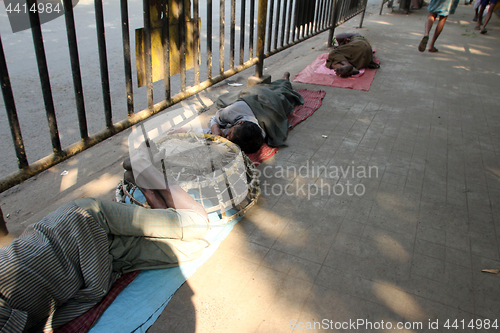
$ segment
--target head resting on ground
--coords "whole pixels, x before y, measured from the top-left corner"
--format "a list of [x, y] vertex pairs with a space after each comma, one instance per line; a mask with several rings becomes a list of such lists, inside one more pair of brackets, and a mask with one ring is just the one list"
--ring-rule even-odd
[[242, 151], [248, 154], [254, 153], [258, 151], [264, 142], [261, 129], [258, 125], [252, 122], [246, 121], [242, 121], [232, 127], [227, 134], [226, 138], [239, 146]]
[[340, 45], [342, 45], [346, 44], [350, 42], [352, 37], [356, 36], [360, 36], [360, 34], [358, 33], [342, 33], [337, 35], [336, 34], [335, 38], [340, 47]]

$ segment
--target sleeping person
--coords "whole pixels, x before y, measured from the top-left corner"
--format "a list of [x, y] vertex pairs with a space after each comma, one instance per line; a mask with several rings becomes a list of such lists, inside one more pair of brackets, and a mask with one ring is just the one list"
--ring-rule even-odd
[[[202, 206], [177, 185], [168, 184], [162, 174], [151, 164], [146, 146], [142, 144], [131, 158], [133, 163], [143, 167], [135, 179], [136, 183], [148, 186], [141, 189], [152, 209], [147, 209], [139, 206], [89, 198], [78, 199], [62, 206], [25, 230], [21, 236], [12, 240], [9, 244], [0, 248], [0, 332], [50, 331], [67, 323], [85, 312], [101, 301], [121, 274], [136, 270], [165, 268], [198, 258], [207, 244], [204, 238], [209, 228], [207, 214]], [[0, 210], [0, 242], [8, 236], [6, 225]]]
[[343, 33], [337, 35], [335, 38], [338, 44], [329, 54], [326, 63], [326, 68], [334, 69], [337, 75], [344, 78], [359, 74], [359, 70], [363, 68], [377, 68], [381, 67], [373, 61], [373, 51], [371, 45], [365, 37], [357, 33]]
[[[276, 147], [284, 145], [288, 135], [289, 125], [287, 115], [293, 111], [295, 106], [304, 104], [304, 99], [298, 92], [294, 90], [289, 79], [290, 73], [286, 72], [282, 79], [274, 81], [269, 84], [261, 83], [249, 88], [245, 88], [239, 91], [226, 93], [219, 96], [216, 103], [220, 108], [210, 120], [208, 129], [203, 130], [204, 133], [218, 135], [226, 138], [239, 146], [241, 150], [248, 154], [257, 152], [265, 141], [269, 146]], [[171, 130], [170, 133], [187, 132], [186, 128]]]

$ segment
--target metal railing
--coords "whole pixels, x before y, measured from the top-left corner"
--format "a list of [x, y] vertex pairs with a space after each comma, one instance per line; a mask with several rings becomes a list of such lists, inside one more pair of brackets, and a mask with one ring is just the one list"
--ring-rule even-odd
[[[30, 163], [27, 156], [1, 38], [0, 43], [0, 81], [17, 163], [18, 170], [0, 179], [0, 193], [13, 186], [178, 102], [191, 96], [249, 67], [256, 65], [256, 76], [261, 77], [265, 58], [325, 31], [330, 29], [329, 46], [333, 40], [334, 28], [360, 13], [364, 14], [367, 0], [259, 0], [257, 8], [254, 0], [237, 0], [219, 0], [218, 12], [214, 12], [213, 0], [207, 0], [200, 4], [198, 0], [143, 0], [143, 26], [136, 30], [136, 63], [142, 61], [144, 70], [136, 69], [137, 80], [145, 86], [147, 107], [139, 112], [135, 111], [133, 84], [134, 74], [132, 63], [130, 28], [129, 15], [129, 1], [120, 0], [120, 17], [124, 71], [122, 77], [112, 77], [111, 80], [125, 80], [127, 117], [117, 122], [113, 119], [113, 102], [111, 96], [104, 14], [102, 0], [94, 0], [94, 6], [105, 129], [89, 135], [78, 46], [74, 11], [71, 0], [62, 0], [65, 10], [64, 14], [75, 103], [75, 108], [65, 112], [76, 112], [80, 140], [66, 147], [62, 147], [57, 122], [43, 36], [38, 13], [29, 11], [29, 18], [52, 149], [52, 154]], [[164, 97], [158, 102], [154, 102], [154, 81], [163, 81]], [[173, 44], [179, 56], [175, 59], [172, 51]], [[36, 4], [36, 0], [27, 0], [28, 6]], [[218, 65], [213, 63], [214, 54], [219, 58]], [[214, 49], [214, 40], [218, 42], [219, 49]], [[200, 11], [206, 15], [200, 20]], [[225, 20], [227, 15], [230, 19], [228, 25]], [[214, 77], [214, 67], [219, 70]], [[171, 81], [177, 77], [175, 86]], [[239, 26], [239, 37], [235, 32]], [[239, 39], [239, 53], [236, 47]], [[137, 51], [143, 46], [143, 53]], [[225, 13], [229, 6], [229, 16]]]

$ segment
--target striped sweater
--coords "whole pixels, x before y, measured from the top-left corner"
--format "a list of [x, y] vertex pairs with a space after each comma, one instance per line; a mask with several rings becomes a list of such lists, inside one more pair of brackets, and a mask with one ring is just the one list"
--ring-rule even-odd
[[8, 246], [0, 248], [0, 332], [21, 332], [25, 329], [32, 331], [51, 330], [85, 312], [97, 303], [108, 291], [113, 282], [118, 278], [120, 274], [112, 272], [112, 258], [109, 252], [107, 233], [88, 212], [73, 203], [69, 203], [52, 212], [39, 222], [27, 228], [23, 234]]

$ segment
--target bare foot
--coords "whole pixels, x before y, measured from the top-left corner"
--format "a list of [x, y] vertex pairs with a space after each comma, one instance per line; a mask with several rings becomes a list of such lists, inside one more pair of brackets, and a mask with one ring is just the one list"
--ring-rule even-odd
[[133, 172], [130, 170], [126, 170], [124, 174], [124, 180], [128, 182], [137, 186], [135, 182], [134, 175], [133, 177]]
[[335, 69], [336, 74], [339, 76], [344, 78], [352, 75], [352, 72], [354, 68], [352, 65], [345, 65], [341, 67]]
[[132, 168], [131, 161], [129, 157], [127, 157], [123, 162], [123, 164], [122, 165], [125, 170], [130, 170], [131, 172]]
[[283, 76], [283, 79], [290, 80], [290, 73], [289, 72], [285, 72]]

